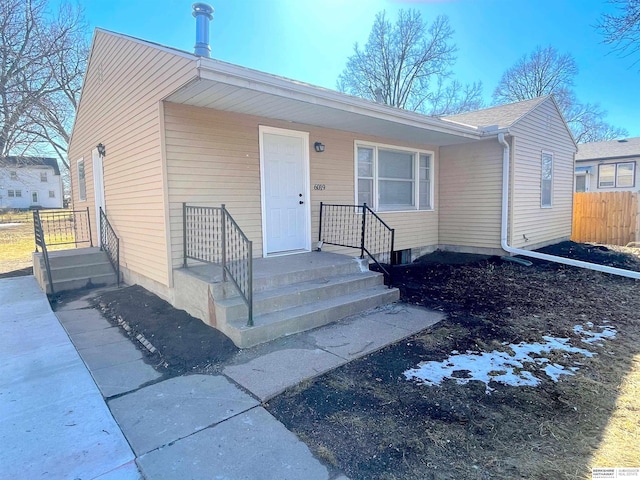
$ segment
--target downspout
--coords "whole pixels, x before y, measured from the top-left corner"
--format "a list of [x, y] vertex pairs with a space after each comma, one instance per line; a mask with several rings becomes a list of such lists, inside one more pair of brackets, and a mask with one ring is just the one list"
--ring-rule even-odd
[[502, 204], [501, 227], [501, 248], [512, 255], [520, 255], [528, 257], [597, 271], [636, 279], [640, 279], [640, 272], [623, 269], [566, 258], [512, 247], [508, 243], [508, 210], [510, 166], [510, 148], [508, 143], [505, 139], [503, 132], [499, 132], [497, 138], [498, 142], [503, 146], [503, 164], [502, 187]]

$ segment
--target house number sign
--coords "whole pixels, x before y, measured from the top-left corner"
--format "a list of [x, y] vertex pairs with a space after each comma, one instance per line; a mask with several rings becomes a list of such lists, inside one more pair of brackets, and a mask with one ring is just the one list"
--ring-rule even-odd
[[326, 189], [326, 185], [324, 184], [314, 184], [313, 188], [315, 189], [313, 190], [324, 190]]

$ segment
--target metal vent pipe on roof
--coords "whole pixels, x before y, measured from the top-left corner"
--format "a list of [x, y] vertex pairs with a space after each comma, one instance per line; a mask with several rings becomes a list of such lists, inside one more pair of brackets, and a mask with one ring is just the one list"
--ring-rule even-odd
[[193, 11], [192, 15], [196, 18], [196, 42], [194, 48], [195, 55], [209, 58], [211, 49], [209, 43], [209, 24], [213, 17], [214, 9], [209, 5], [205, 3], [195, 3], [192, 5]]

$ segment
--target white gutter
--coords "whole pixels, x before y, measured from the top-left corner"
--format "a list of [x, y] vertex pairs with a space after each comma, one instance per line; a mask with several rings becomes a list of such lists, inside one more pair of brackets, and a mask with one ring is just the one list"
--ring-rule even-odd
[[504, 137], [504, 133], [500, 132], [497, 137], [498, 142], [503, 146], [503, 165], [502, 188], [502, 208], [501, 231], [501, 245], [502, 249], [511, 254], [525, 256], [538, 259], [602, 272], [636, 279], [640, 279], [640, 272], [636, 272], [628, 270], [561, 257], [512, 247], [508, 245], [507, 230], [508, 232], [508, 210], [510, 166], [510, 148]]

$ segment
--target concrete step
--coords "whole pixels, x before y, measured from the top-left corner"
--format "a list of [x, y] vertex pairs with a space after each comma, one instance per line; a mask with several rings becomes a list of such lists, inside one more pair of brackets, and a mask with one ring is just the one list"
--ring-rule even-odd
[[102, 262], [88, 264], [65, 266], [60, 266], [52, 267], [51, 272], [52, 278], [54, 282], [63, 281], [69, 279], [88, 277], [105, 274], [115, 274], [112, 265], [107, 261], [100, 261]]
[[[385, 279], [381, 274], [369, 271], [365, 272], [359, 272], [335, 276], [321, 277], [299, 283], [292, 284], [257, 292], [254, 296], [254, 316], [283, 310], [289, 308], [328, 299], [383, 284]], [[247, 308], [241, 297], [236, 296], [231, 298], [224, 299], [216, 302], [216, 316], [220, 322], [232, 322], [238, 320], [247, 320]]]
[[399, 299], [399, 290], [394, 288], [390, 289], [383, 285], [378, 285], [350, 293], [273, 312], [254, 316], [254, 327], [246, 327], [246, 320], [237, 320], [223, 325], [224, 333], [230, 337], [239, 348], [246, 348], [284, 336], [293, 334], [312, 329], [378, 306], [394, 302]]
[[[93, 248], [75, 249], [48, 252], [49, 258], [49, 262], [52, 268], [60, 266], [67, 266], [88, 264], [101, 262], [107, 258], [105, 252], [94, 246]], [[40, 255], [41, 262], [45, 261]]]
[[[56, 293], [60, 293], [66, 291], [88, 288], [92, 288], [113, 285], [117, 284], [117, 278], [115, 272], [112, 272], [108, 274], [99, 274], [88, 276], [83, 276], [75, 278], [69, 278], [62, 280], [53, 279]], [[50, 295], [51, 291], [47, 280], [45, 278], [44, 287], [46, 293]]]
[[301, 265], [296, 269], [286, 268], [279, 269], [277, 264], [273, 264], [268, 270], [260, 272], [256, 272], [257, 268], [254, 266], [254, 275], [253, 282], [254, 292], [260, 292], [289, 285], [301, 283], [323, 278], [360, 273], [369, 268], [361, 268], [360, 264], [358, 260], [350, 257], [345, 257], [340, 262], [323, 265], [315, 265], [311, 264]]

